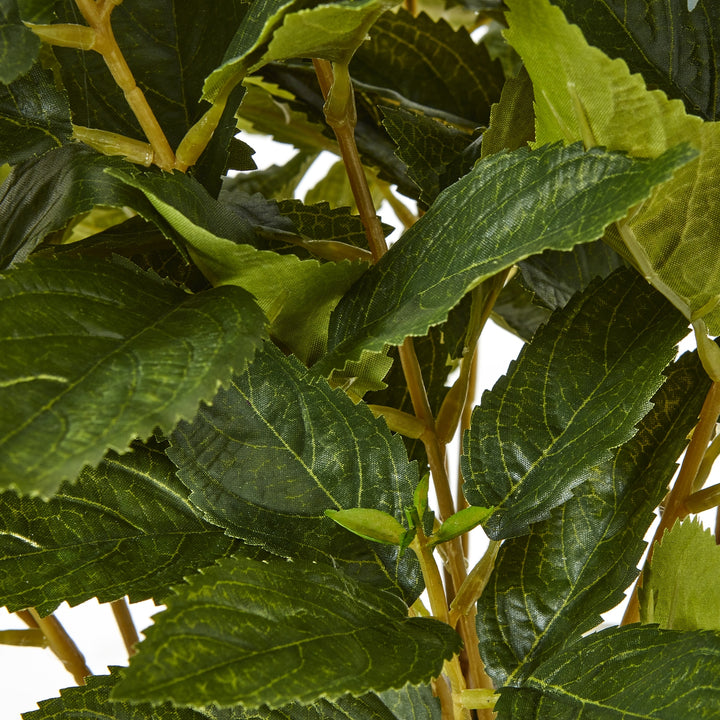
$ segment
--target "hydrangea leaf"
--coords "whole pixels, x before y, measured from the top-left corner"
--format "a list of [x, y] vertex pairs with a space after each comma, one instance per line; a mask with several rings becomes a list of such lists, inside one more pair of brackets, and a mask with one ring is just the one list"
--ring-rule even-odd
[[64, 480], [73, 480], [85, 464], [96, 465], [109, 448], [123, 453], [135, 437], [147, 437], [158, 427], [169, 433], [181, 418], [193, 417], [201, 400], [211, 400], [221, 383], [228, 381], [233, 370], [242, 370], [264, 334], [265, 318], [248, 293], [231, 286], [192, 295], [124, 260], [106, 262], [64, 257], [56, 259], [37, 259], [0, 274], [0, 336], [5, 353], [0, 378], [0, 473], [2, 488], [15, 488], [25, 494], [52, 495]]
[[602, 614], [622, 601], [622, 593], [637, 575], [637, 564], [646, 546], [643, 539], [676, 468], [675, 462], [687, 443], [686, 437], [693, 427], [710, 384], [696, 353], [686, 354], [666, 371], [668, 378], [653, 398], [653, 407], [640, 424], [637, 434], [615, 452], [612, 458], [591, 468], [585, 481], [562, 507], [554, 510], [546, 521], [533, 525], [528, 535], [508, 540], [502, 544], [489, 582], [478, 603], [478, 634], [486, 669], [498, 687], [527, 676], [537, 665], [600, 623]]
[[[280, 707], [288, 702], [311, 703], [321, 698], [333, 701], [349, 692], [354, 695], [423, 683], [441, 672], [443, 661], [459, 651], [461, 644], [458, 634], [439, 621], [407, 617], [407, 606], [396, 596], [352, 579], [328, 566], [279, 560], [266, 563], [236, 558], [227, 559], [193, 577], [166, 600], [167, 610], [158, 616], [111, 697], [156, 703], [170, 701], [179, 706], [202, 706], [207, 704]], [[192, 662], [188, 663], [188, 640], [192, 638]]]
[[662, 372], [675, 353], [675, 345], [687, 333], [687, 323], [665, 299], [630, 269], [614, 273], [602, 283], [596, 282], [557, 313], [536, 334], [492, 390], [484, 393], [480, 407], [476, 408], [464, 443], [463, 468], [465, 494], [470, 504], [496, 508], [483, 527], [495, 540], [526, 534], [530, 524], [547, 518], [551, 510], [569, 500], [573, 489], [593, 475], [595, 466], [610, 459], [610, 450], [622, 444], [634, 434], [636, 425], [650, 409], [650, 399], [663, 381]]
[[[647, 90], [643, 76], [631, 74], [623, 59], [611, 59], [600, 50], [588, 44], [578, 27], [568, 23], [561, 10], [546, 0], [510, 0], [508, 39], [522, 57], [535, 88], [536, 140], [538, 145], [561, 140], [569, 143], [582, 139], [612, 150], [623, 150], [636, 157], [655, 157], [679, 143], [690, 143], [701, 152], [698, 159], [680, 170], [671, 181], [658, 188], [627, 223], [653, 271], [649, 279], [681, 305], [688, 316], [702, 310], [711, 333], [720, 334], [720, 308], [711, 305], [720, 295], [720, 257], [714, 250], [720, 226], [720, 124], [686, 114], [681, 100], [671, 100], [660, 90]], [[638, 264], [615, 230], [606, 237], [614, 248]]]
[[440, 323], [467, 292], [487, 278], [529, 256], [549, 248], [570, 250], [576, 244], [597, 239], [608, 223], [623, 217], [628, 209], [649, 195], [655, 185], [668, 179], [675, 169], [695, 155], [686, 148], [674, 149], [655, 161], [633, 160], [625, 156], [596, 149], [587, 152], [578, 144], [569, 147], [547, 146], [533, 152], [524, 147], [511, 153], [497, 153], [476, 164], [472, 171], [441, 193], [428, 212], [345, 294], [330, 318], [329, 353], [314, 366], [323, 374], [359, 357], [363, 351], [379, 351], [387, 344], [400, 345], [408, 335], [424, 336], [430, 326]]
[[720, 571], [720, 551], [711, 532], [695, 519], [675, 523], [673, 528], [665, 533], [654, 549], [650, 565], [644, 569], [642, 586], [639, 591], [641, 618], [643, 622], [659, 623], [661, 627], [685, 631], [701, 629], [720, 630], [720, 591], [715, 583], [708, 582], [708, 578], [717, 576]]

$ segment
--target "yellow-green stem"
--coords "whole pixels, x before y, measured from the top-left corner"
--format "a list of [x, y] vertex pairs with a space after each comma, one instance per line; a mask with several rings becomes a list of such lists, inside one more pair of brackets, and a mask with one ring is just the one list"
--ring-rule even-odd
[[73, 677], [78, 685], [84, 685], [86, 677], [93, 675], [85, 663], [84, 657], [58, 620], [52, 615], [43, 618], [32, 607], [29, 612], [36, 624], [45, 635], [49, 646]]
[[115, 133], [81, 126], [73, 125], [73, 138], [80, 141], [106, 155], [119, 155], [131, 162], [147, 167], [152, 164], [154, 156], [153, 150], [150, 144]]
[[140, 640], [139, 636], [131, 615], [126, 599], [124, 598], [111, 602], [111, 607], [129, 657], [136, 653], [136, 646]]
[[713, 466], [717, 458], [720, 454], [720, 436], [716, 436], [712, 441], [704, 456], [694, 483], [693, 484], [693, 492], [699, 491], [705, 485]]
[[[646, 566], [651, 560], [655, 543], [661, 539], [665, 531], [671, 528], [677, 519], [685, 517], [689, 512], [686, 502], [690, 494], [710, 441], [714, 433], [717, 419], [720, 414], [720, 382], [713, 382], [702, 407], [699, 420], [686, 451], [679, 474], [667, 498], [666, 504], [645, 561]], [[637, 592], [638, 585], [642, 583], [642, 572], [637, 581], [623, 619], [623, 624], [639, 621], [639, 606]]]
[[89, 26], [95, 31], [96, 37], [93, 49], [101, 54], [116, 83], [123, 92], [128, 103], [153, 149], [155, 163], [164, 170], [171, 170], [175, 164], [175, 157], [166, 137], [142, 91], [137, 85], [133, 75], [115, 39], [110, 20], [110, 14], [116, 3], [111, 2], [99, 5], [93, 0], [76, 0], [76, 4]]

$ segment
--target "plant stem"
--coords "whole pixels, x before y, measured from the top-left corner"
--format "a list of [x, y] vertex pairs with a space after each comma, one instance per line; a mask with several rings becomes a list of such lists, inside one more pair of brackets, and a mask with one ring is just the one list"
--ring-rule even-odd
[[61, 661], [65, 667], [73, 676], [77, 685], [84, 685], [86, 677], [93, 675], [87, 666], [83, 655], [57, 619], [52, 614], [42, 619], [35, 609], [30, 608], [29, 612], [38, 627], [42, 630], [48, 640], [48, 644], [51, 649]]
[[709, 476], [711, 470], [715, 461], [720, 454], [720, 436], [716, 436], [712, 441], [704, 456], [694, 483], [693, 484], [693, 492], [698, 491], [703, 487]]
[[[720, 382], [713, 382], [707, 395], [700, 413], [699, 421], [695, 428], [676, 481], [667, 498], [666, 504], [645, 561], [646, 566], [650, 562], [655, 544], [661, 539], [665, 531], [671, 528], [677, 519], [685, 518], [690, 511], [686, 503], [692, 489], [714, 431], [717, 419], [720, 414]], [[636, 582], [634, 590], [623, 618], [623, 624], [639, 621], [639, 606], [637, 592], [638, 585], [642, 583], [642, 572]]]
[[[326, 60], [312, 59], [325, 102], [325, 115], [336, 136], [353, 194], [375, 263], [387, 252], [387, 246], [380, 221], [376, 213], [354, 137], [356, 117], [352, 86], [346, 65], [333, 66]], [[434, 418], [431, 410], [420, 367], [411, 338], [407, 338], [399, 348], [399, 355], [415, 414], [426, 427], [423, 439], [437, 496], [441, 518], [447, 518], [455, 512], [455, 506], [445, 465], [444, 447], [437, 438]], [[471, 682], [474, 686], [491, 687], [491, 682], [485, 673], [479, 654], [477, 635], [473, 619], [465, 617], [461, 620], [459, 629], [468, 655]], [[457, 538], [446, 545], [450, 571], [455, 589], [460, 587], [467, 574], [461, 541]], [[447, 616], [447, 599], [443, 595], [443, 602]]]
[[114, 36], [110, 20], [110, 13], [117, 3], [109, 1], [99, 5], [93, 0], [76, 0], [76, 4], [88, 24], [97, 33], [93, 49], [101, 54], [116, 83], [123, 92], [128, 103], [153, 149], [154, 161], [161, 168], [169, 171], [175, 166], [175, 156], [162, 129], [159, 124], [142, 91], [136, 84], [134, 77]]
[[719, 483], [695, 492], [688, 496], [685, 502], [686, 507], [690, 513], [699, 513], [720, 506], [720, 483]]
[[129, 656], [136, 654], [136, 646], [140, 641], [138, 633], [133, 621], [127, 602], [125, 598], [121, 598], [110, 603], [116, 622]]

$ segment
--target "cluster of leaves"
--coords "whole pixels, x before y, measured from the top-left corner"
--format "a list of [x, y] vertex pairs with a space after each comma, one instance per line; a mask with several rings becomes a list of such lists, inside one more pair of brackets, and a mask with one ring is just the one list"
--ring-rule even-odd
[[[642, 624], [588, 634], [635, 579], [647, 532], [711, 384], [697, 353], [674, 357], [690, 320], [720, 334], [718, 66], [720, 11], [711, 0], [652, 0], [633, 11], [617, 0], [512, 0], [402, 9], [382, 0], [221, 0], [198, 7], [175, 0], [9, 0], [0, 4], [0, 159], [7, 177], [0, 191], [0, 491], [0, 601], [12, 612], [32, 607], [43, 617], [65, 602], [151, 599], [166, 605], [128, 665], [43, 703], [26, 720], [89, 716], [162, 720], [439, 719], [444, 711], [429, 684], [463, 645], [458, 631], [437, 619], [407, 615], [424, 588], [420, 565], [407, 546], [416, 531], [437, 545], [481, 522], [489, 538], [503, 542], [476, 609], [480, 653], [497, 692], [498, 719], [716, 717], [720, 712], [720, 629], [715, 598], [698, 602], [698, 590], [720, 563], [710, 540], [697, 524], [678, 525], [660, 545], [641, 595]], [[414, 412], [394, 348], [413, 336], [432, 411], [442, 418], [449, 371], [467, 360], [489, 311], [528, 342], [519, 357], [476, 409], [464, 439], [462, 470], [470, 513], [422, 531], [416, 509], [428, 458], [418, 438], [395, 435], [367, 404]], [[356, 144], [378, 198], [393, 185], [425, 211], [383, 258], [371, 265], [362, 223], [349, 209], [348, 179], [338, 165], [302, 203], [291, 195], [318, 151], [338, 148], [326, 123], [312, 57], [349, 67], [357, 110]], [[111, 19], [114, 36], [172, 149], [193, 151], [209, 117], [216, 126], [187, 172], [158, 170], [156, 149], [99, 52], [84, 47], [91, 13]], [[250, 133], [236, 139], [238, 127], [274, 135], [300, 151], [286, 166], [255, 170]], [[475, 43], [469, 31], [480, 22], [490, 24], [484, 40]]]

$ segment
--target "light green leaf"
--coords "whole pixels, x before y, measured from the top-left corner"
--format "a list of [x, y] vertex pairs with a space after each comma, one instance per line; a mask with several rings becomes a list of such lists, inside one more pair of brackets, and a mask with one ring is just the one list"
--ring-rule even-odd
[[[240, 703], [249, 709], [264, 704], [274, 709], [289, 702], [309, 703], [321, 698], [333, 700], [344, 695], [384, 690], [427, 681], [441, 672], [443, 660], [460, 651], [460, 639], [450, 627], [437, 621], [407, 617], [407, 605], [391, 594], [353, 580], [328, 566], [279, 560], [265, 564], [240, 558], [224, 560], [197, 575], [167, 600], [167, 610], [159, 615], [113, 693], [113, 698], [157, 703], [168, 700], [179, 706], [200, 706], [210, 703], [223, 707]], [[192, 637], [192, 651], [187, 644]]]
[[370, 508], [388, 513], [401, 523], [404, 509], [412, 504], [412, 493], [418, 481], [416, 465], [409, 463], [401, 439], [390, 434], [383, 420], [375, 418], [365, 404], [356, 405], [339, 390], [332, 390], [327, 382], [268, 344], [243, 375], [236, 377], [228, 389], [218, 393], [211, 406], [204, 406], [191, 423], [181, 423], [172, 435], [168, 455], [179, 468], [178, 475], [192, 492], [190, 499], [210, 521], [227, 529], [228, 533], [276, 554], [338, 564], [347, 573], [384, 587], [402, 586], [409, 597], [421, 590], [417, 564], [409, 553], [399, 558], [398, 549], [361, 540], [334, 523], [324, 513], [326, 509]]
[[[325, 202], [335, 209], [343, 207], [349, 208], [352, 213], [357, 214], [357, 208], [345, 165], [342, 161], [337, 161], [328, 171], [326, 175], [322, 178], [306, 193], [305, 201], [310, 204]], [[365, 171], [374, 206], [379, 207], [384, 198], [369, 172]]]
[[401, 545], [407, 529], [397, 521], [395, 517], [384, 512], [370, 508], [350, 508], [342, 510], [326, 510], [325, 514], [339, 525], [363, 538], [376, 542], [392, 545]]
[[382, 701], [377, 695], [370, 693], [357, 697], [346, 695], [333, 702], [321, 699], [310, 705], [291, 703], [277, 709], [263, 707], [253, 710], [245, 710], [239, 706], [223, 709], [212, 706], [197, 708], [178, 708], [169, 704], [155, 705], [111, 700], [109, 696], [119, 679], [120, 668], [111, 668], [112, 675], [98, 675], [87, 678], [87, 686], [66, 688], [60, 691], [60, 697], [39, 702], [39, 710], [23, 713], [23, 720], [85, 720], [88, 716], [104, 718], [108, 720], [350, 720], [440, 720], [439, 714], [430, 714], [437, 703], [426, 686], [417, 688], [410, 686], [398, 691], [393, 690], [384, 692]]
[[682, 99], [688, 112], [701, 116], [707, 120], [716, 120], [720, 114], [720, 76], [717, 71], [720, 46], [715, 30], [720, 26], [720, 6], [713, 0], [653, 0], [640, 4], [628, 3], [623, 0], [585, 0], [582, 4], [568, 0], [554, 0], [571, 22], [579, 25], [590, 44], [601, 49], [611, 57], [622, 57], [629, 65], [631, 72], [640, 72], [648, 84], [663, 90], [669, 97]]
[[52, 495], [64, 480], [73, 480], [85, 463], [95, 465], [109, 448], [123, 453], [135, 437], [148, 437], [157, 426], [167, 433], [183, 418], [193, 417], [201, 399], [211, 400], [221, 382], [227, 382], [233, 369], [242, 370], [264, 334], [264, 318], [250, 296], [238, 288], [228, 287], [191, 295], [152, 274], [145, 273], [127, 261], [104, 262], [68, 258], [38, 259], [0, 275], [0, 337], [5, 355], [0, 376], [0, 470], [2, 488], [15, 488], [25, 494]]
[[204, 96], [212, 102], [227, 84], [243, 77], [252, 69], [256, 70], [269, 62], [295, 58], [323, 58], [334, 62], [347, 63], [358, 46], [364, 41], [368, 30], [383, 11], [395, 4], [394, 0], [346, 0], [305, 8], [295, 0], [256, 0], [237, 32], [226, 53], [222, 64], [205, 81]]
[[574, 490], [573, 496], [544, 522], [533, 525], [528, 536], [507, 540], [500, 548], [491, 577], [479, 601], [477, 623], [484, 666], [497, 686], [513, 685], [531, 673], [536, 666], [600, 623], [602, 614], [618, 604], [637, 573], [637, 565], [646, 546], [643, 539], [676, 468], [675, 462], [685, 445], [711, 383], [695, 353], [685, 355], [665, 372], [669, 377], [653, 398], [653, 408], [640, 424], [637, 434], [615, 452], [612, 458], [590, 469], [586, 481]]
[[720, 630], [720, 589], [716, 583], [708, 580], [720, 574], [720, 550], [711, 531], [695, 519], [675, 523], [673, 528], [665, 533], [654, 549], [651, 564], [644, 569], [642, 585], [639, 592], [641, 618], [643, 622], [658, 623], [664, 628], [686, 631], [691, 630]]
[[[538, 145], [559, 140], [573, 142], [580, 139], [614, 150], [623, 150], [636, 157], [655, 157], [679, 143], [688, 142], [700, 151], [700, 158], [679, 171], [672, 181], [658, 189], [628, 224], [650, 265], [649, 278], [690, 315], [698, 311], [720, 295], [720, 257], [713, 249], [720, 230], [720, 216], [708, 209], [720, 206], [720, 183], [717, 178], [720, 165], [720, 123], [703, 123], [700, 118], [686, 114], [681, 100], [669, 101], [661, 90], [648, 91], [641, 75], [631, 75], [625, 62], [620, 59], [612, 60], [600, 50], [588, 45], [578, 27], [569, 24], [560, 9], [552, 6], [548, 0], [510, 0], [508, 39], [522, 57], [535, 87], [536, 139]], [[616, 229], [607, 238], [614, 248], [638, 265], [640, 261], [632, 256]], [[705, 321], [713, 334], [720, 334], [720, 309], [711, 307]]]
[[65, 600], [72, 606], [94, 597], [103, 603], [128, 595], [135, 602], [152, 598], [159, 603], [168, 592], [171, 584], [181, 582], [185, 575], [231, 552], [238, 552], [240, 545], [223, 534], [222, 530], [203, 521], [187, 499], [188, 491], [175, 477], [175, 468], [159, 447], [136, 446], [122, 457], [110, 452], [97, 469], [85, 468], [74, 485], [65, 484], [56, 496], [47, 502], [36, 498], [18, 497], [12, 490], [2, 494], [0, 505], [0, 604], [12, 612], [34, 606], [41, 615], [47, 615]]
[[432, 546], [443, 543], [453, 539], [469, 531], [486, 520], [493, 512], [493, 508], [486, 508], [475, 506], [471, 506], [460, 510], [445, 520], [440, 527], [432, 536], [431, 541]]
[[654, 161], [640, 161], [595, 149], [587, 153], [578, 144], [564, 148], [556, 145], [531, 152], [524, 147], [510, 154], [498, 153], [478, 163], [472, 171], [441, 194], [431, 208], [343, 298], [330, 319], [329, 353], [314, 366], [321, 374], [358, 357], [363, 350], [378, 351], [386, 344], [400, 345], [407, 335], [425, 335], [430, 326], [440, 323], [467, 292], [487, 278], [529, 256], [550, 248], [564, 250], [599, 237], [608, 223], [618, 219], [650, 193], [653, 186], [668, 179], [674, 170], [694, 155], [690, 150], [679, 148]]
[[678, 632], [645, 627], [631, 626], [602, 631], [585, 637], [541, 664], [521, 686], [503, 688], [495, 709], [499, 720], [626, 720], [673, 720], [688, 718], [712, 720], [720, 715], [720, 692], [718, 688], [720, 657], [720, 635], [710, 632]]
[[483, 394], [481, 405], [474, 410], [470, 429], [465, 437], [463, 461], [464, 491], [469, 503], [496, 509], [483, 528], [492, 538], [499, 539], [526, 534], [531, 523], [547, 518], [551, 509], [568, 501], [574, 488], [593, 475], [595, 466], [610, 459], [610, 450], [626, 441], [635, 433], [635, 426], [650, 409], [650, 399], [663, 381], [661, 373], [675, 353], [675, 345], [687, 333], [687, 323], [660, 295], [629, 269], [615, 273], [602, 283], [595, 282], [540, 329], [492, 390]]
[[[182, 176], [164, 179], [158, 176], [132, 176], [114, 171], [114, 176], [141, 190], [153, 206], [185, 240], [194, 262], [215, 286], [239, 286], [252, 294], [269, 319], [269, 333], [305, 361], [314, 359], [324, 351], [330, 313], [345, 292], [366, 270], [368, 263], [358, 262], [321, 263], [316, 260], [301, 261], [296, 256], [258, 250], [247, 244], [239, 244], [227, 237], [238, 237], [238, 229], [220, 227], [207, 210], [197, 206], [201, 199], [197, 188], [189, 179]], [[252, 232], [248, 224], [247, 237]], [[239, 216], [236, 224], [241, 225]]]

